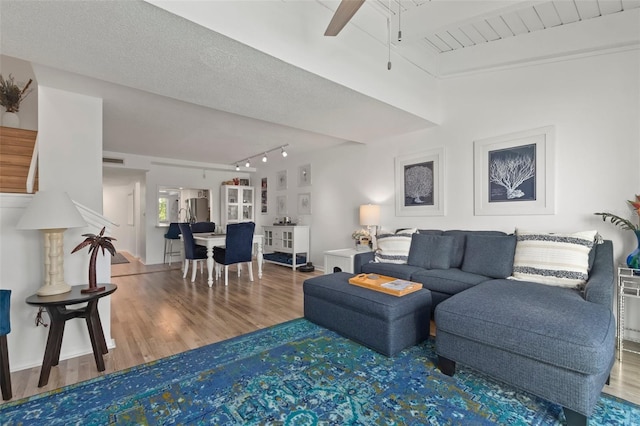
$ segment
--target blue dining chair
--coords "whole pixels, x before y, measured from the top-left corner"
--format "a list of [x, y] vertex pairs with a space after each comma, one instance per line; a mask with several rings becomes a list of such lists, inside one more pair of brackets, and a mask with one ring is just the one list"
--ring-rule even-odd
[[169, 258], [169, 265], [171, 265], [173, 255], [179, 254], [179, 252], [173, 252], [173, 242], [180, 239], [180, 231], [179, 224], [172, 222], [169, 226], [167, 233], [165, 233], [164, 238], [164, 258], [163, 263], [167, 263], [167, 255]]
[[8, 400], [12, 398], [12, 393], [8, 354], [7, 337], [11, 330], [10, 321], [10, 302], [11, 290], [2, 289], [0, 292], [0, 386], [3, 400]]
[[255, 228], [255, 222], [245, 222], [243, 223], [231, 224], [227, 225], [225, 241], [225, 247], [213, 247], [213, 257], [216, 264], [216, 278], [218, 265], [224, 265], [225, 285], [228, 285], [228, 266], [234, 264], [238, 264], [238, 277], [240, 274], [242, 263], [247, 263], [249, 271], [249, 280], [253, 281], [252, 259], [253, 239]]
[[202, 273], [203, 264], [207, 257], [206, 247], [202, 246], [196, 244], [189, 224], [185, 223], [180, 223], [179, 228], [181, 232], [184, 245], [184, 255], [185, 259], [184, 266], [183, 278], [186, 278], [189, 266], [189, 260], [192, 264], [192, 271], [191, 282], [195, 281], [198, 262], [203, 262], [200, 264]]
[[213, 222], [198, 222], [191, 224], [191, 231], [194, 233], [198, 233], [215, 232], [215, 223]]

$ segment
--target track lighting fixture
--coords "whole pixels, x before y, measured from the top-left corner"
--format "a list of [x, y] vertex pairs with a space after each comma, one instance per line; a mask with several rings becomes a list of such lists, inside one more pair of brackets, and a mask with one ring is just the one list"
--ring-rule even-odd
[[[287, 153], [284, 148], [288, 146], [288, 143], [262, 152], [262, 162], [265, 163], [268, 161], [268, 153], [280, 150], [282, 157], [287, 157]], [[261, 154], [257, 154], [237, 162], [231, 164], [235, 166], [235, 170], [237, 171], [241, 170], [239, 164], [244, 162], [246, 168], [251, 167], [251, 159], [260, 155]]]

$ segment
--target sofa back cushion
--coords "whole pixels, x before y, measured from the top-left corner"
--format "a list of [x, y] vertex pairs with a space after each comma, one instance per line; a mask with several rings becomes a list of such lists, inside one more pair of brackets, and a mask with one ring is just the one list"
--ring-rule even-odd
[[514, 262], [513, 278], [523, 280], [538, 282], [544, 284], [574, 288], [586, 282], [589, 274], [589, 255], [594, 245], [596, 231], [587, 231], [568, 234], [551, 234], [516, 230], [517, 241]]
[[420, 267], [427, 269], [449, 269], [450, 265], [450, 261], [453, 245], [453, 237], [449, 236], [442, 236], [414, 233], [412, 237], [407, 264]]
[[511, 276], [513, 271], [513, 264], [516, 245], [516, 239], [515, 235], [484, 235], [472, 233], [466, 236], [466, 245], [463, 263], [461, 268], [463, 271], [495, 278], [506, 278]]
[[374, 262], [382, 262], [400, 264], [406, 264], [410, 250], [412, 235], [411, 233], [399, 233], [397, 234], [389, 233], [379, 234], [376, 240], [377, 248], [374, 254]]
[[442, 235], [447, 236], [451, 236], [454, 238], [450, 268], [461, 268], [465, 254], [466, 236], [471, 234], [476, 235], [507, 235], [503, 232], [499, 231], [479, 231], [457, 230], [449, 230], [443, 232]]

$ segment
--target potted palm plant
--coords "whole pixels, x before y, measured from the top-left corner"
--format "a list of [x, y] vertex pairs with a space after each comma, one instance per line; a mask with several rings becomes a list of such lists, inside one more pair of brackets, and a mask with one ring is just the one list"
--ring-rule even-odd
[[89, 293], [98, 292], [104, 290], [105, 286], [97, 287], [96, 269], [96, 265], [98, 250], [101, 249], [104, 256], [106, 249], [113, 257], [117, 251], [111, 242], [116, 238], [104, 236], [105, 228], [104, 226], [98, 235], [92, 234], [83, 234], [86, 239], [72, 250], [73, 253], [89, 245], [90, 260], [89, 267], [89, 287], [81, 290], [82, 293]]
[[[640, 223], [637, 225], [630, 221], [614, 214], [605, 212], [600, 213], [593, 213], [602, 217], [603, 221], [609, 220], [612, 224], [620, 227], [624, 230], [630, 230], [634, 232], [638, 242], [638, 247], [628, 255], [626, 260], [628, 268], [640, 269]], [[635, 210], [640, 218], [640, 195], [635, 195], [636, 201], [627, 200], [627, 203]]]
[[8, 127], [19, 127], [19, 119], [17, 115], [21, 103], [31, 91], [29, 88], [32, 82], [31, 78], [22, 88], [17, 84], [15, 83], [14, 78], [11, 74], [5, 79], [0, 73], [0, 105], [4, 107], [6, 112], [2, 116], [2, 124]]

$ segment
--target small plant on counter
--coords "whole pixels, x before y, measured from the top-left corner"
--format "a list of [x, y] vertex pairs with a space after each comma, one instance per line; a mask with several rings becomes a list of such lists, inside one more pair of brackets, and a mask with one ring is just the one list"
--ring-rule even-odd
[[14, 113], [19, 111], [20, 104], [27, 96], [31, 91], [29, 88], [32, 82], [31, 78], [24, 87], [20, 88], [15, 82], [13, 77], [10, 73], [6, 80], [0, 73], [0, 105], [4, 107], [6, 111]]

